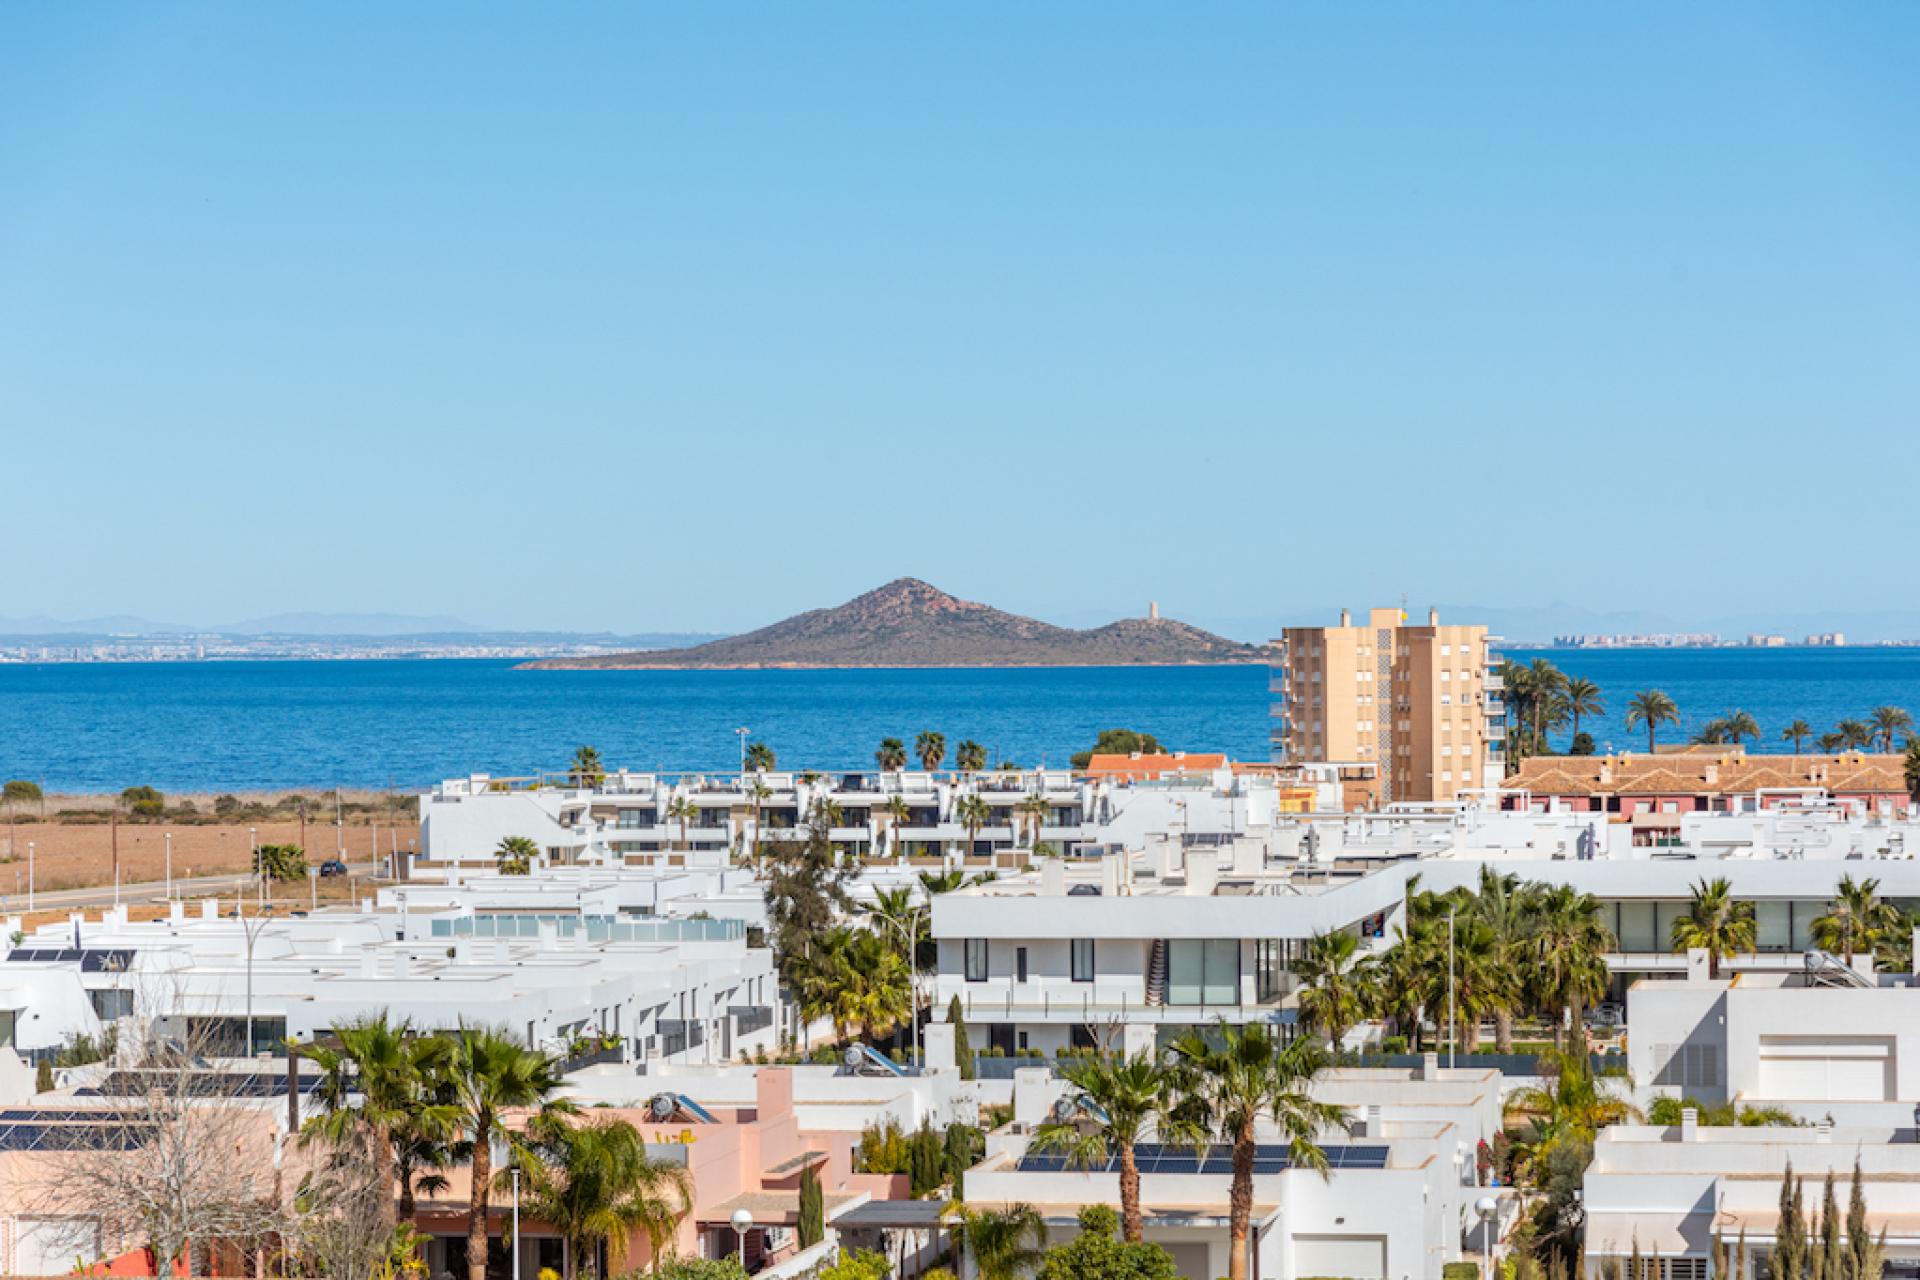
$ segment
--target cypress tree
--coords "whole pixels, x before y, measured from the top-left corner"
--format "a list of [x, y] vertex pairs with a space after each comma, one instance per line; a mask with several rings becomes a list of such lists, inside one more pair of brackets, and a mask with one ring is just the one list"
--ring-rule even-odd
[[36, 1093], [43, 1093], [53, 1091], [55, 1084], [52, 1066], [50, 1060], [42, 1059], [37, 1065], [35, 1089]]
[[799, 1213], [798, 1232], [801, 1249], [805, 1249], [820, 1242], [824, 1237], [824, 1201], [823, 1192], [815, 1166], [810, 1162], [803, 1171], [799, 1191]]
[[1711, 1272], [1714, 1277], [1724, 1277], [1728, 1275], [1728, 1253], [1723, 1236], [1717, 1231], [1712, 1235], [1710, 1252], [1711, 1262]]
[[1880, 1280], [1883, 1263], [1884, 1227], [1878, 1242], [1870, 1234], [1867, 1221], [1860, 1160], [1857, 1154], [1852, 1175], [1846, 1229], [1847, 1238], [1848, 1280]]
[[1837, 1202], [1834, 1176], [1830, 1169], [1824, 1183], [1820, 1240], [1816, 1249], [1822, 1263], [1816, 1280], [1848, 1280], [1848, 1257], [1842, 1234], [1842, 1224]]
[[1795, 1181], [1790, 1160], [1786, 1165], [1779, 1198], [1779, 1224], [1776, 1231], [1776, 1241], [1772, 1259], [1772, 1273], [1781, 1280], [1804, 1280], [1806, 1268], [1806, 1240], [1800, 1200], [1800, 1184]]
[[954, 1027], [954, 1052], [961, 1079], [967, 1081], [975, 1080], [975, 1064], [968, 1040], [960, 997], [956, 994], [950, 1001], [947, 1013], [947, 1022]]
[[1732, 1274], [1736, 1280], [1747, 1280], [1748, 1252], [1745, 1227], [1743, 1225], [1737, 1239], [1733, 1265], [1734, 1269]]

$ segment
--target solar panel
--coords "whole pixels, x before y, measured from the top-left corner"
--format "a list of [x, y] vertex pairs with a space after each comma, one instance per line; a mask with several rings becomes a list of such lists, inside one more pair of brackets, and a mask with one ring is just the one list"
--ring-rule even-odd
[[152, 1126], [123, 1124], [61, 1124], [15, 1123], [0, 1126], [0, 1151], [48, 1151], [133, 1150], [149, 1140], [154, 1130]]
[[122, 972], [128, 970], [136, 953], [133, 949], [116, 948], [83, 952], [81, 959], [82, 970], [88, 972]]

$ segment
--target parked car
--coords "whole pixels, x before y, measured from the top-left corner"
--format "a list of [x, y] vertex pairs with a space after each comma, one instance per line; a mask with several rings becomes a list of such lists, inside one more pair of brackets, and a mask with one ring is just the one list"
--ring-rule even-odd
[[342, 860], [336, 859], [330, 859], [321, 863], [319, 869], [319, 875], [324, 878], [348, 875], [348, 868]]

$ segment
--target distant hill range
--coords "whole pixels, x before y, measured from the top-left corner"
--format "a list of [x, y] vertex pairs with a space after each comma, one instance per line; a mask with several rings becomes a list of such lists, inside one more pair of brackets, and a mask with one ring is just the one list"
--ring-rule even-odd
[[749, 633], [682, 649], [549, 659], [523, 664], [530, 669], [679, 669], [1155, 665], [1259, 663], [1268, 659], [1265, 647], [1240, 643], [1178, 621], [1153, 617], [1122, 620], [1086, 630], [1066, 628], [958, 599], [918, 579], [902, 578], [837, 607], [810, 611]]

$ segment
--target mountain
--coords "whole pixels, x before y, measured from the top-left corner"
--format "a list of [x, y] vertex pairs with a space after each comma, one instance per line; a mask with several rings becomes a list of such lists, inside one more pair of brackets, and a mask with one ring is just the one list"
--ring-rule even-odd
[[1065, 628], [956, 598], [920, 580], [905, 577], [836, 607], [809, 611], [750, 633], [684, 649], [544, 660], [523, 665], [537, 669], [1159, 665], [1253, 663], [1266, 661], [1265, 649], [1229, 640], [1178, 621], [1158, 618], [1128, 619], [1085, 630]]
[[51, 618], [44, 615], [25, 617], [0, 617], [0, 635], [37, 637], [48, 636], [186, 635], [195, 633], [195, 628], [158, 622], [131, 615], [113, 615], [68, 621]]

